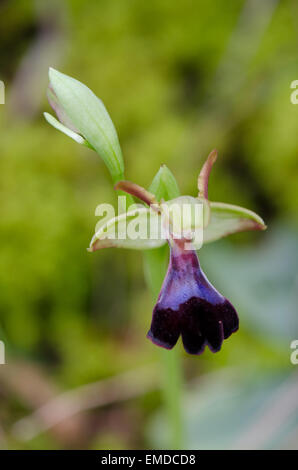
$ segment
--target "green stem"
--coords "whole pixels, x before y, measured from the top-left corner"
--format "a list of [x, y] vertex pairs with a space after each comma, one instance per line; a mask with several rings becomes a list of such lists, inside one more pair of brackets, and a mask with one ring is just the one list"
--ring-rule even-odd
[[183, 447], [182, 437], [183, 433], [182, 410], [182, 376], [181, 359], [178, 348], [174, 348], [172, 351], [162, 350], [161, 352], [164, 369], [163, 380], [163, 395], [167, 413], [168, 420], [169, 436], [170, 445], [172, 449], [182, 449]]
[[[182, 384], [183, 382], [181, 358], [177, 347], [169, 351], [164, 349], [160, 350], [163, 369], [162, 374], [163, 379], [162, 384], [163, 397], [166, 409], [169, 433], [169, 447], [173, 449], [179, 449], [183, 448], [182, 438], [183, 432], [182, 407]], [[145, 275], [154, 301], [157, 299], [166, 270], [168, 255], [168, 246], [144, 252]]]

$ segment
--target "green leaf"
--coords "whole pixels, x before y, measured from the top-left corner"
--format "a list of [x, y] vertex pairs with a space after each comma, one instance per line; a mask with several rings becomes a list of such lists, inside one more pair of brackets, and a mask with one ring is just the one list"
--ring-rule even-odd
[[234, 205], [217, 202], [210, 202], [211, 215], [209, 224], [204, 230], [204, 243], [211, 242], [237, 232], [256, 230], [265, 230], [266, 226], [261, 218], [254, 212], [244, 208]]
[[122, 154], [117, 134], [112, 121], [102, 101], [86, 86], [73, 78], [61, 73], [54, 69], [50, 68], [49, 73], [50, 84], [52, 96], [52, 104], [55, 100], [54, 109], [58, 110], [57, 114], [59, 119], [59, 110], [61, 111], [60, 116], [63, 114], [67, 119], [90, 144], [101, 157], [110, 171], [112, 178], [115, 183], [123, 178], [124, 166]]
[[166, 165], [162, 165], [157, 173], [154, 178], [150, 186], [149, 191], [153, 193], [156, 197], [159, 202], [161, 199], [168, 200], [176, 198], [180, 195], [179, 188], [175, 178], [171, 171], [168, 169]]

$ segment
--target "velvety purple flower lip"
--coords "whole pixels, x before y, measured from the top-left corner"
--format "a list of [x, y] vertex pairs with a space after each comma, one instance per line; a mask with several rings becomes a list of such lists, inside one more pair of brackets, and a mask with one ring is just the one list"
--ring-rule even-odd
[[182, 243], [174, 240], [171, 244], [170, 261], [167, 274], [153, 312], [151, 327], [147, 336], [153, 343], [167, 349], [172, 349], [177, 342], [180, 335], [186, 352], [197, 355], [202, 353], [207, 345], [213, 353], [221, 349], [222, 342], [238, 329], [239, 323], [238, 316], [232, 304], [213, 287], [201, 269], [197, 255], [194, 250], [185, 250]]

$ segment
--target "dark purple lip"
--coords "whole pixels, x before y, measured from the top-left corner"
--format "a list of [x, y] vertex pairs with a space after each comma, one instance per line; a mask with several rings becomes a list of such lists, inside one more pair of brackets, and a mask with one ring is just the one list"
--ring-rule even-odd
[[224, 339], [228, 338], [232, 333], [238, 330], [239, 324], [238, 315], [232, 304], [213, 287], [201, 269], [196, 252], [192, 250], [184, 250], [181, 246], [175, 243], [171, 245], [170, 261], [167, 273], [157, 303], [154, 308], [151, 326], [147, 336], [156, 345], [169, 349], [173, 348], [181, 335], [185, 350], [190, 354], [201, 354], [207, 345], [212, 352], [216, 352], [220, 350]]

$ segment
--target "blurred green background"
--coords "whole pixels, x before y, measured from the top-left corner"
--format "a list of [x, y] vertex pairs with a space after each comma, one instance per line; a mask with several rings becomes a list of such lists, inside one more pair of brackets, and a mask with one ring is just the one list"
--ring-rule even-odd
[[6, 104], [0, 106], [1, 143], [0, 294], [0, 339], [5, 342], [7, 366], [0, 366], [0, 447], [14, 449], [61, 449], [65, 448], [130, 449], [168, 446], [168, 432], [160, 388], [160, 350], [145, 338], [151, 321], [152, 302], [144, 280], [141, 252], [108, 249], [92, 254], [85, 252], [96, 224], [95, 207], [102, 202], [116, 202], [106, 168], [96, 153], [82, 147], [47, 125], [41, 112], [50, 110], [46, 100], [47, 70], [51, 65], [85, 83], [103, 100], [116, 126], [125, 158], [127, 178], [148, 187], [161, 163], [166, 163], [176, 176], [182, 193], [196, 195], [196, 177], [209, 151], [216, 147], [220, 154], [210, 180], [210, 199], [246, 206], [260, 214], [269, 226], [266, 233], [239, 234], [202, 248], [200, 255], [201, 265], [213, 284], [232, 301], [240, 315], [240, 331], [225, 342], [219, 354], [205, 353], [199, 357], [186, 356], [179, 343], [185, 374], [184, 414], [184, 446], [197, 449], [216, 448], [298, 448], [298, 365], [290, 364], [291, 342], [298, 337], [297, 303], [298, 107], [291, 103], [291, 81], [298, 79], [298, 3], [294, 0], [213, 0], [153, 0], [149, 2], [137, 0], [76, 0], [61, 1], [0, 0], [0, 78], [6, 85]]

